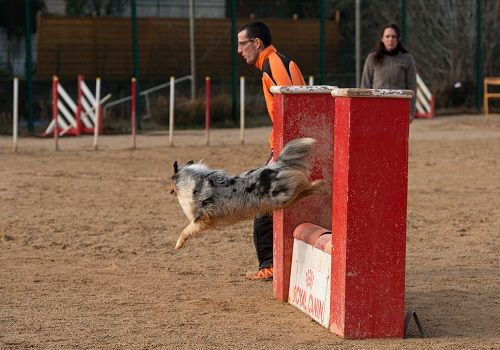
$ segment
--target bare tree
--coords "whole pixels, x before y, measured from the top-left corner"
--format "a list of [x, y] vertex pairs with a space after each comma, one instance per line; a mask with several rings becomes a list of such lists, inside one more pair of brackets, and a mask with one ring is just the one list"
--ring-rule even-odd
[[[437, 96], [441, 106], [446, 105], [448, 97], [453, 91], [455, 83], [459, 82], [466, 87], [469, 104], [472, 100], [476, 77], [476, 0], [413, 0], [408, 2], [407, 15], [407, 48], [416, 60], [418, 72]], [[365, 57], [380, 37], [381, 27], [390, 22], [401, 23], [401, 0], [370, 0], [362, 2], [362, 53]], [[482, 63], [483, 75], [500, 75], [500, 41], [497, 36], [500, 29], [500, 1], [494, 0], [482, 0], [483, 7], [482, 14]], [[350, 11], [353, 18], [352, 1], [342, 0], [330, 0], [330, 6]], [[354, 43], [354, 19], [344, 24], [343, 35]]]

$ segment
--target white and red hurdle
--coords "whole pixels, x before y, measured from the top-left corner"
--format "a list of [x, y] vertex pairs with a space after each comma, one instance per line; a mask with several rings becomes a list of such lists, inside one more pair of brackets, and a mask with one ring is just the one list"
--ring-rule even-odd
[[422, 79], [418, 73], [417, 76], [417, 80], [416, 103], [416, 118], [433, 118], [435, 114], [435, 96], [431, 93], [429, 89]]
[[291, 140], [300, 137], [313, 137], [318, 141], [311, 159], [311, 179], [325, 179], [331, 191], [331, 196], [305, 198], [293, 207], [274, 213], [274, 271], [273, 288], [276, 299], [290, 302], [337, 335], [352, 339], [375, 338], [402, 338], [404, 334], [405, 251], [406, 235], [409, 114], [411, 90], [342, 89], [320, 86], [272, 87], [275, 98], [276, 117], [274, 122], [276, 154]]
[[[102, 112], [102, 104], [112, 96], [109, 94], [102, 99], [98, 96], [93, 94], [85, 82], [83, 75], [79, 75], [77, 79], [77, 95], [76, 104], [59, 81], [58, 76], [53, 76], [52, 83], [52, 120], [43, 135], [48, 136], [53, 135], [56, 129], [57, 136], [89, 134], [95, 134], [95, 126], [98, 125], [97, 129], [100, 135], [103, 131]], [[100, 83], [100, 78], [96, 78], [96, 94]]]

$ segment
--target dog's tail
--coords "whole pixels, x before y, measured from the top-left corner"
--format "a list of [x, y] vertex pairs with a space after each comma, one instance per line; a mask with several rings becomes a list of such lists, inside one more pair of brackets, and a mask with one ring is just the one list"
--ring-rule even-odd
[[281, 152], [278, 158], [278, 162], [282, 163], [287, 167], [307, 172], [309, 171], [309, 166], [304, 160], [312, 151], [316, 140], [312, 138], [298, 138], [300, 139], [295, 139], [287, 143]]

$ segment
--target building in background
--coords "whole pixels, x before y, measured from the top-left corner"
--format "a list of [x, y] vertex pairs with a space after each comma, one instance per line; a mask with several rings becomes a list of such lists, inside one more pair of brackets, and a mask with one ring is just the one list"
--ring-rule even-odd
[[[45, 0], [47, 12], [53, 15], [65, 16], [68, 15], [91, 15], [95, 13], [100, 16], [130, 17], [130, 6], [128, 0], [114, 1], [114, 6], [106, 6], [110, 1], [103, 1], [98, 4], [99, 8], [96, 8], [96, 2], [92, 1], [50, 0]], [[189, 0], [136, 0], [137, 12], [137, 17], [189, 18]], [[196, 18], [224, 18], [226, 15], [226, 0], [194, 0], [195, 10], [194, 14]]]

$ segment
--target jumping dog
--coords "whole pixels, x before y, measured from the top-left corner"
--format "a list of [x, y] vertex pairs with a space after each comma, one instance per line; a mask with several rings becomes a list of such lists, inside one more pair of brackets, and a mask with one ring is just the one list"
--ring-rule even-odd
[[233, 223], [288, 207], [303, 197], [314, 195], [328, 195], [324, 180], [309, 181], [310, 166], [306, 159], [308, 155], [312, 152], [315, 140], [311, 138], [302, 138], [293, 140], [286, 144], [276, 162], [271, 162], [261, 168], [250, 170], [235, 176], [229, 176], [225, 171], [211, 169], [200, 161], [196, 162], [191, 160], [182, 166], [175, 161], [173, 165], [174, 171], [172, 182], [168, 186], [169, 193], [177, 196], [179, 203], [190, 222], [180, 235], [176, 243], [175, 249], [180, 249], [190, 237], [196, 235], [205, 230]]

